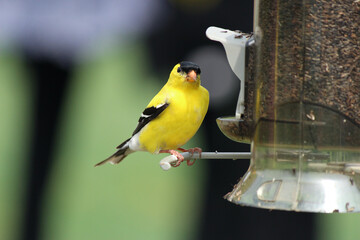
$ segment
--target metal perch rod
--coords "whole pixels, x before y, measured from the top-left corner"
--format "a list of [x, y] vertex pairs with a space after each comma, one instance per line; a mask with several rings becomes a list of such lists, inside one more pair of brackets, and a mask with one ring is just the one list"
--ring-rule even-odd
[[[202, 152], [200, 157], [199, 153], [194, 153], [192, 154], [188, 152], [183, 152], [185, 153], [180, 153], [184, 156], [184, 160], [197, 159], [230, 159], [234, 160], [243, 159], [250, 159], [251, 157], [251, 152]], [[171, 163], [176, 162], [177, 160], [176, 156], [172, 155], [171, 155], [164, 158], [160, 161], [160, 165], [162, 169], [166, 171], [170, 169], [171, 167]]]

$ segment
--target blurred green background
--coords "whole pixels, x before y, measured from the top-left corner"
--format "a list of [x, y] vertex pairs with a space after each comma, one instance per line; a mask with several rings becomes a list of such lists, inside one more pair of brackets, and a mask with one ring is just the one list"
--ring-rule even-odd
[[[112, 44], [101, 50], [101, 54], [90, 54], [73, 64], [68, 87], [61, 106], [59, 120], [54, 136], [55, 142], [51, 157], [52, 163], [46, 178], [43, 197], [40, 208], [39, 239], [47, 240], [112, 239], [154, 239], [158, 240], [179, 239], [198, 239], [206, 214], [204, 206], [210, 195], [206, 194], [215, 186], [209, 186], [206, 180], [209, 176], [208, 164], [204, 161], [199, 161], [192, 167], [183, 166], [166, 172], [162, 171], [158, 163], [165, 155], [151, 155], [147, 153], [138, 153], [131, 155], [120, 164], [115, 166], [110, 165], [94, 168], [94, 164], [109, 156], [117, 145], [130, 136], [143, 109], [166, 81], [169, 73], [176, 61], [167, 61], [166, 53], [159, 51], [160, 60], [154, 61], [154, 53], [148, 49], [148, 40], [141, 35], [121, 44]], [[37, 93], [33, 83], [34, 73], [27, 63], [27, 59], [19, 47], [11, 46], [0, 48], [0, 110], [2, 114], [0, 121], [0, 240], [27, 239], [22, 235], [26, 202], [26, 191], [30, 164], [29, 159], [33, 138], [34, 99]], [[304, 233], [309, 231], [313, 239], [328, 240], [345, 239], [358, 239], [360, 228], [356, 227], [360, 221], [360, 214], [313, 214], [314, 230], [303, 229]], [[177, 28], [173, 32], [165, 29], [174, 29], [171, 25], [164, 29], [170, 36], [167, 40], [170, 46], [163, 48], [173, 50], [175, 56], [179, 55], [178, 61], [182, 60], [184, 45], [189, 44], [189, 35], [184, 34], [184, 29], [202, 36], [192, 49], [200, 49], [207, 40], [204, 33], [206, 28], [189, 25], [185, 29]], [[228, 16], [220, 15], [214, 18], [214, 12], [224, 10], [222, 1], [211, 1], [210, 7], [204, 9], [199, 17], [205, 18], [202, 24], [207, 27], [214, 23], [225, 24], [224, 17], [231, 21]], [[202, 128], [186, 147], [198, 146], [210, 151], [220, 150], [225, 147], [220, 145], [213, 149], [207, 149], [207, 143], [211, 135], [209, 129]], [[187, 17], [181, 10], [177, 10], [173, 21], [181, 25], [181, 21]], [[253, 232], [246, 233], [249, 229], [238, 225], [235, 230], [250, 239]], [[257, 222], [255, 215], [238, 215], [239, 219]], [[260, 214], [275, 215], [277, 211], [255, 210]], [[184, 5], [171, 5], [175, 8], [187, 9], [190, 2], [186, 1]], [[217, 108], [216, 116], [224, 115], [222, 109], [228, 102]], [[206, 225], [208, 230], [225, 227], [216, 224]], [[269, 234], [267, 239], [288, 239], [293, 237], [284, 236], [280, 238]], [[236, 222], [234, 215], [218, 221]], [[215, 198], [226, 204], [222, 194], [216, 194]], [[223, 187], [230, 190], [236, 178]], [[273, 228], [287, 228], [273, 221]], [[156, 65], [162, 62], [167, 67], [161, 68]], [[252, 225], [261, 232], [262, 226]], [[233, 239], [242, 239], [241, 236], [233, 235]], [[224, 54], [220, 45], [215, 46]], [[211, 70], [203, 67], [203, 73]], [[244, 207], [228, 205], [236, 209]], [[234, 110], [235, 101], [229, 109]], [[213, 123], [215, 118], [205, 120]], [[213, 132], [220, 132], [214, 128]], [[289, 213], [295, 215], [300, 213]]]

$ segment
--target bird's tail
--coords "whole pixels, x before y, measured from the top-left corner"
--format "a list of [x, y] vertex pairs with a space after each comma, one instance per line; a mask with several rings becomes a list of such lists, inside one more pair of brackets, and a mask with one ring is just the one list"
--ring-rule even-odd
[[117, 164], [121, 162], [124, 158], [132, 152], [129, 148], [129, 142], [130, 138], [129, 138], [116, 148], [119, 148], [119, 150], [117, 151], [112, 155], [106, 159], [96, 164], [95, 167], [102, 165], [106, 163]]

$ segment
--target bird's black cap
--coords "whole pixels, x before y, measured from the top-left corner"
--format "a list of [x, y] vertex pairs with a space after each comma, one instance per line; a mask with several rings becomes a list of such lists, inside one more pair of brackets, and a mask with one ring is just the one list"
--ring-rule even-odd
[[182, 71], [186, 73], [188, 73], [192, 70], [194, 70], [195, 71], [197, 75], [201, 74], [201, 70], [199, 66], [196, 64], [192, 62], [188, 61], [184, 61], [180, 62], [180, 67], [178, 68], [178, 72]]

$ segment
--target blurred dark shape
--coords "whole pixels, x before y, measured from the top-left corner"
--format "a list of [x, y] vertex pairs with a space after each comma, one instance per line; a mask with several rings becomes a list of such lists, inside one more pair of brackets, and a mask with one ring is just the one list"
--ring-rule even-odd
[[30, 150], [28, 174], [25, 180], [26, 185], [25, 204], [25, 209], [23, 221], [22, 238], [25, 240], [38, 239], [41, 212], [43, 201], [44, 192], [49, 174], [51, 171], [55, 137], [62, 103], [69, 83], [69, 78], [72, 70], [69, 66], [62, 67], [51, 60], [43, 58], [34, 58], [28, 55], [26, 58], [27, 67], [32, 70], [32, 80], [36, 92], [34, 102], [32, 119], [33, 123], [32, 136]]
[[[205, 201], [203, 205], [201, 221], [197, 239], [289, 239], [314, 239], [314, 214], [266, 210], [239, 206], [226, 201], [222, 197], [230, 191], [246, 171], [249, 165], [249, 161], [230, 161], [214, 160], [208, 162], [208, 168]], [[201, 11], [197, 14], [191, 11], [187, 12], [177, 9], [169, 4], [168, 11], [172, 17], [166, 26], [148, 37], [148, 42], [155, 69], [165, 72], [169, 64], [172, 65], [181, 60], [193, 60], [185, 58], [202, 45], [220, 45], [206, 38], [205, 31], [209, 26], [216, 26], [234, 30], [240, 30], [244, 32], [252, 32], [253, 2], [222, 1], [214, 8], [207, 11]], [[238, 84], [231, 93], [222, 108], [211, 106], [204, 122], [203, 126], [207, 142], [206, 151], [250, 151], [249, 145], [239, 144], [228, 139], [221, 133], [216, 124], [215, 119], [221, 116], [233, 116], [239, 91]], [[216, 69], [202, 69], [202, 71], [216, 71]]]
[[176, 64], [179, 59], [183, 59], [190, 52], [203, 45], [218, 45], [219, 43], [213, 42], [206, 37], [205, 32], [209, 26], [216, 26], [235, 30], [240, 30], [246, 32], [252, 32], [252, 23], [253, 1], [249, 2], [239, 3], [235, 1], [221, 1], [215, 8], [211, 8], [206, 11], [200, 11], [196, 12], [173, 8], [177, 5], [169, 4], [165, 10], [168, 16], [167, 23], [162, 28], [158, 28], [149, 35], [148, 40], [150, 47], [150, 54], [153, 58], [153, 65], [159, 69], [166, 67], [166, 71], [162, 69], [166, 73], [168, 66]]

